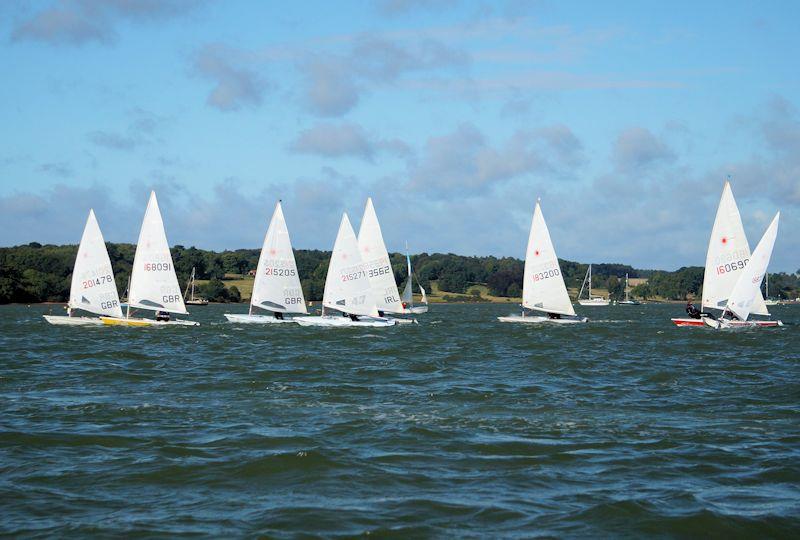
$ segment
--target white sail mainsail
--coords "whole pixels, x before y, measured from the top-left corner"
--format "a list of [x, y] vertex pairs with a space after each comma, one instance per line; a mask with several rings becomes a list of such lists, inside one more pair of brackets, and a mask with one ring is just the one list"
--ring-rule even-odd
[[181, 314], [187, 313], [177, 278], [155, 192], [151, 192], [138, 240], [132, 272], [128, 303], [130, 307], [152, 310], [158, 310]]
[[413, 277], [410, 256], [407, 251], [407, 273], [408, 277], [401, 297], [402, 302], [407, 306], [411, 306], [413, 304], [413, 300], [412, 277]]
[[121, 317], [122, 313], [112, 267], [103, 236], [93, 210], [90, 210], [78, 250], [72, 276], [70, 296], [68, 304], [70, 308], [83, 310], [100, 315]]
[[539, 201], [537, 200], [533, 217], [526, 254], [523, 289], [523, 306], [529, 309], [539, 311], [564, 315], [576, 315], [567, 291], [550, 235], [541, 210]]
[[777, 234], [780, 212], [778, 212], [765, 232], [752, 254], [745, 268], [741, 271], [725, 308], [743, 320], [747, 320], [757, 300], [762, 298], [760, 294], [760, 288], [770, 260]]
[[358, 234], [358, 245], [365, 270], [367, 274], [375, 296], [378, 310], [389, 313], [403, 313], [403, 308], [386, 247], [382, 235], [380, 225], [371, 198], [368, 198]]
[[278, 201], [265, 237], [257, 267], [250, 304], [255, 307], [275, 312], [292, 313], [307, 313], [305, 302], [289, 235], [288, 230], [280, 202]]
[[[739, 211], [731, 190], [730, 183], [726, 182], [723, 190], [709, 242], [704, 274], [702, 301], [702, 308], [723, 310], [726, 306], [734, 286], [741, 272], [747, 265], [750, 258], [750, 251]], [[753, 302], [751, 313], [761, 315], [769, 315], [760, 290]]]
[[366, 315], [377, 316], [378, 312], [376, 300], [368, 275], [360, 256], [358, 242], [346, 212], [342, 218], [329, 265], [323, 297], [323, 306], [329, 308], [356, 315]]

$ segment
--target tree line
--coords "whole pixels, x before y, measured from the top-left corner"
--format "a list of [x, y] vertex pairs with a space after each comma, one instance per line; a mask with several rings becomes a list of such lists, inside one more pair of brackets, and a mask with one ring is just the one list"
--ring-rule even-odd
[[[77, 251], [77, 245], [43, 245], [34, 243], [0, 249], [0, 303], [64, 302], [68, 299], [72, 269]], [[485, 284], [493, 296], [520, 297], [522, 289], [524, 261], [508, 257], [471, 257], [452, 254], [422, 253], [411, 257], [417, 278], [426, 290], [431, 290], [430, 282], [436, 281], [440, 292], [464, 293], [475, 284]], [[197, 279], [209, 281], [197, 288], [196, 293], [212, 301], [235, 302], [244, 300], [236, 286], [226, 286], [226, 276], [233, 274], [243, 275], [256, 268], [260, 251], [256, 249], [227, 250], [219, 252], [178, 245], [172, 248], [173, 261], [182, 289], [186, 284], [194, 267]], [[685, 299], [689, 295], [696, 297], [701, 294], [703, 267], [686, 267], [673, 272], [642, 270], [619, 264], [593, 264], [593, 282], [595, 287], [608, 289], [613, 300], [624, 296], [624, 278], [627, 273], [631, 278], [648, 277], [649, 281], [632, 289], [632, 293], [639, 298]], [[329, 251], [299, 249], [294, 252], [306, 300], [321, 300], [330, 256]], [[133, 263], [135, 245], [124, 243], [106, 243], [120, 296], [124, 297]], [[783, 298], [797, 298], [798, 276], [794, 274], [771, 274], [770, 279], [770, 293]], [[560, 259], [561, 270], [568, 288], [580, 288], [588, 265]], [[407, 278], [406, 262], [404, 254], [392, 253], [390, 259], [396, 282], [402, 287]]]

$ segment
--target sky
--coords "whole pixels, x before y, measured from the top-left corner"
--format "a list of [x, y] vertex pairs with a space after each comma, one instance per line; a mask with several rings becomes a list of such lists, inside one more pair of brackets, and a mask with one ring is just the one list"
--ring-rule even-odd
[[150, 189], [156, 189], [170, 243], [214, 250], [259, 247], [276, 201], [281, 198], [294, 247], [331, 249], [343, 210], [358, 226], [367, 196], [372, 196], [389, 251], [434, 252], [523, 257], [533, 208], [539, 197], [559, 257], [584, 262], [614, 262], [667, 270], [702, 264], [723, 183], [729, 176], [752, 248], [777, 210], [783, 212], [771, 270], [800, 270], [800, 39], [800, 2], [735, 2], [610, 2], [409, 0], [273, 2], [228, 0], [43, 0], [0, 4], [0, 246], [28, 243], [78, 243], [89, 208], [94, 208], [107, 241], [135, 243]]

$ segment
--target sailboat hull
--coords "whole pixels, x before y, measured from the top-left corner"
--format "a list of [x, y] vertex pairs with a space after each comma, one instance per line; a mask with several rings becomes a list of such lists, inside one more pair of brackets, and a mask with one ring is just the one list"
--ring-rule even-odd
[[579, 300], [578, 303], [582, 306], [594, 306], [596, 307], [609, 306], [610, 301], [602, 298], [592, 298], [594, 299], [583, 300]]
[[[702, 319], [684, 318], [672, 318], [671, 320], [677, 327], [709, 327], [716, 328], [720, 326], [716, 320], [709, 317], [703, 317]], [[773, 327], [784, 326], [781, 320], [759, 320], [757, 321], [728, 321], [724, 328], [739, 328], [762, 327]]]
[[152, 319], [136, 318], [99, 317], [103, 324], [109, 326], [142, 327], [155, 327], [178, 326], [199, 326], [199, 323], [195, 321], [181, 320], [159, 321]]
[[230, 314], [226, 313], [224, 315], [227, 320], [232, 323], [243, 324], [273, 324], [292, 323], [297, 322], [297, 319], [291, 318], [278, 319], [271, 315], [249, 314]]
[[588, 318], [582, 317], [568, 317], [564, 316], [558, 319], [552, 319], [547, 316], [536, 315], [530, 316], [520, 315], [499, 316], [497, 318], [500, 322], [511, 323], [542, 324], [575, 324], [588, 322]]
[[403, 313], [414, 314], [422, 314], [427, 313], [429, 309], [427, 305], [422, 305], [418, 306], [415, 306], [407, 308], [404, 309]]
[[752, 328], [775, 327], [783, 326], [782, 321], [746, 321], [722, 319], [718, 319], [704, 318], [705, 325], [715, 329], [743, 329]]
[[49, 323], [54, 325], [73, 326], [103, 326], [104, 324], [100, 317], [75, 317], [63, 316], [43, 315], [44, 319]]
[[333, 327], [384, 327], [393, 326], [397, 323], [396, 319], [365, 318], [354, 321], [345, 316], [310, 316], [296, 319], [296, 322], [302, 326]]

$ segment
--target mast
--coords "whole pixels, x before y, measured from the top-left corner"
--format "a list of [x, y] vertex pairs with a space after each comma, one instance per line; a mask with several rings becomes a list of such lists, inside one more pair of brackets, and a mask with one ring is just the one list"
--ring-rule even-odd
[[588, 271], [588, 299], [591, 300], [592, 298], [592, 264], [590, 263]]

